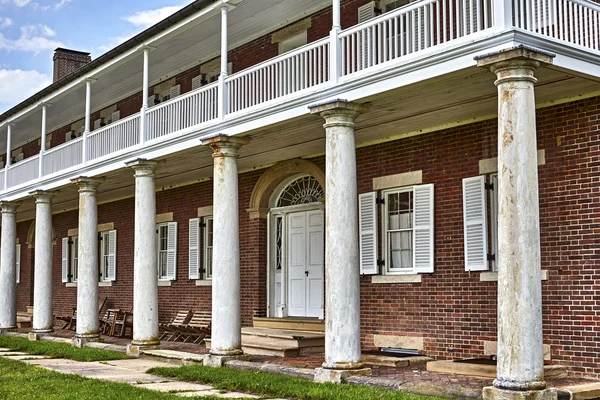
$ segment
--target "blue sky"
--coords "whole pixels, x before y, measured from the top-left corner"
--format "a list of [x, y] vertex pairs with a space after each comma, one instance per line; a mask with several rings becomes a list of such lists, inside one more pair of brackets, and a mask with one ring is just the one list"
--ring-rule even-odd
[[192, 0], [146, 0], [142, 1], [124, 0], [0, 0], [0, 112], [5, 111], [51, 83], [52, 77], [52, 60], [53, 50], [58, 46], [92, 53], [93, 59], [120, 43], [192, 2]]

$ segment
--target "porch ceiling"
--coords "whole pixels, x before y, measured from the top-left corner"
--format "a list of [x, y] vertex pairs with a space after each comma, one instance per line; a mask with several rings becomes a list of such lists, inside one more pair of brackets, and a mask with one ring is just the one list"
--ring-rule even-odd
[[[220, 56], [220, 15], [206, 20], [200, 20], [185, 26], [173, 36], [159, 43], [152, 43], [158, 47], [150, 53], [150, 84], [154, 85], [190, 68]], [[233, 49], [262, 35], [289, 24], [331, 4], [331, 0], [244, 0], [229, 13], [229, 48]], [[142, 90], [142, 52], [133, 57], [93, 78], [99, 79], [92, 85], [92, 112], [98, 111]], [[83, 83], [76, 88], [53, 100], [48, 112], [47, 121], [48, 133], [84, 118], [85, 87]], [[18, 120], [13, 131], [12, 145], [14, 149], [41, 136], [41, 112], [38, 108]], [[6, 128], [2, 127], [0, 138], [0, 154], [6, 147]]]
[[[489, 71], [472, 67], [432, 80], [417, 83], [360, 100], [371, 104], [370, 110], [358, 118], [356, 134], [357, 145], [426, 132], [448, 126], [494, 117], [497, 113], [497, 92], [493, 83], [496, 76]], [[325, 153], [325, 135], [321, 118], [310, 114], [249, 132], [252, 142], [242, 148], [239, 163], [239, 170], [259, 169], [287, 159]], [[213, 162], [210, 149], [199, 146], [161, 158], [157, 174], [157, 191], [184, 184], [209, 179], [212, 174]], [[563, 99], [574, 98], [594, 92], [600, 92], [600, 83], [588, 80], [557, 69], [543, 68], [537, 74], [536, 101], [538, 105], [547, 105]], [[126, 167], [106, 176], [106, 181], [99, 187], [98, 202], [106, 202], [133, 195], [134, 183], [133, 172]], [[74, 184], [61, 188], [54, 202], [54, 212], [77, 208], [77, 190]], [[18, 220], [34, 218], [34, 200], [27, 199], [18, 210]], [[242, 204], [240, 210], [247, 206]]]

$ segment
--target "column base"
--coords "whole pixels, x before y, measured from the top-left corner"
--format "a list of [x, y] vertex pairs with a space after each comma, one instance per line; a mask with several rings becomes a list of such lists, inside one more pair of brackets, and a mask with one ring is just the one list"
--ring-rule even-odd
[[232, 361], [249, 361], [251, 356], [242, 354], [234, 355], [220, 355], [210, 354], [205, 356], [203, 360], [203, 366], [215, 368], [219, 368], [225, 366], [225, 363]]
[[53, 332], [53, 331], [54, 330], [51, 329], [47, 330], [34, 330], [28, 333], [28, 340], [32, 341], [36, 341], [41, 339], [42, 337], [47, 335]]
[[1, 327], [0, 330], [0, 334], [2, 334], [8, 332], [16, 332], [18, 329], [18, 327], [16, 326], [12, 327]]
[[483, 388], [483, 399], [486, 400], [558, 400], [558, 393], [556, 389], [552, 388], [553, 389], [534, 390], [520, 391], [500, 389], [492, 386]]
[[350, 377], [355, 376], [371, 376], [372, 372], [371, 368], [347, 369], [338, 369], [316, 368], [315, 371], [314, 381], [324, 383], [324, 382], [339, 383], [343, 383], [347, 381]]
[[86, 343], [94, 342], [98, 342], [100, 337], [98, 333], [93, 335], [76, 335], [72, 340], [72, 345], [79, 348], [84, 347]]
[[127, 349], [126, 354], [132, 357], [140, 357], [144, 350], [155, 350], [160, 349], [160, 341], [156, 341], [140, 342], [134, 341], [127, 345]]

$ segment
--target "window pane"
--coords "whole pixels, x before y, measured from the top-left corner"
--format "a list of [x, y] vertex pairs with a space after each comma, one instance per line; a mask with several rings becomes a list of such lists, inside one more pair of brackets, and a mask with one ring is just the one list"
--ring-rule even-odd
[[412, 261], [413, 255], [412, 251], [413, 235], [413, 196], [412, 191], [389, 193], [386, 198], [387, 222], [387, 244], [388, 248], [387, 263], [389, 269], [408, 269], [412, 268]]

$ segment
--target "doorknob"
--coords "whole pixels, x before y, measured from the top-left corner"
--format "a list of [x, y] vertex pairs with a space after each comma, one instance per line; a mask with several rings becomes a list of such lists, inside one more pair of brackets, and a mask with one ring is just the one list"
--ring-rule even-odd
[[308, 278], [309, 272], [310, 271], [305, 271], [305, 276], [307, 276]]

